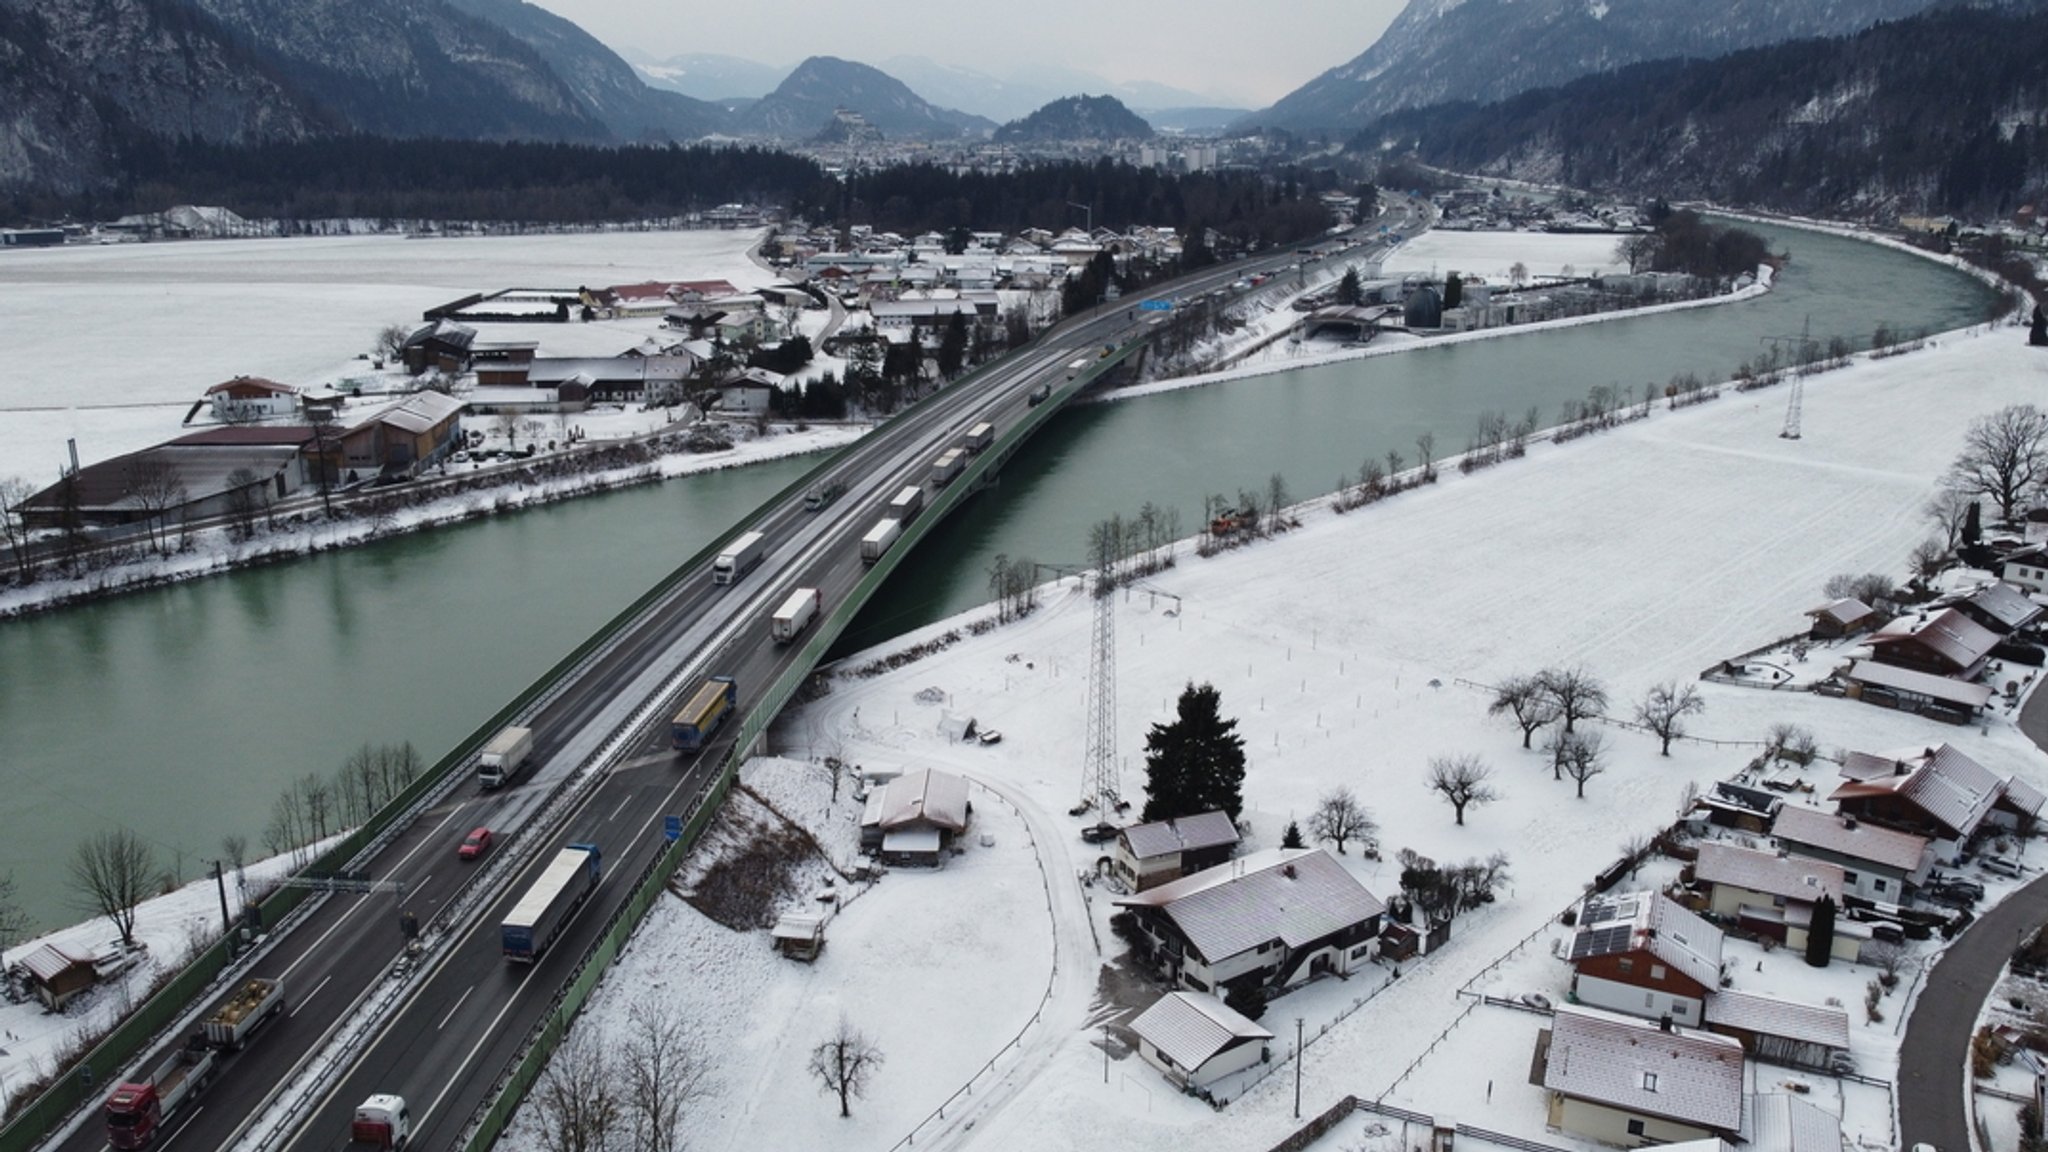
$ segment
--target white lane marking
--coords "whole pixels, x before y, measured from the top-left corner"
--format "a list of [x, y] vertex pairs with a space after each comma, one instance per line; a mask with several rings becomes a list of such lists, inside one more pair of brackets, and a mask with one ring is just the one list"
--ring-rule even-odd
[[301, 1008], [311, 999], [315, 996], [333, 979], [331, 972], [315, 986], [312, 991], [298, 998], [297, 1002], [288, 1014], [288, 1018], [296, 1016]]
[[443, 1018], [436, 1030], [445, 1030], [449, 1022], [469, 996], [475, 989], [476, 985], [471, 985], [462, 995]]

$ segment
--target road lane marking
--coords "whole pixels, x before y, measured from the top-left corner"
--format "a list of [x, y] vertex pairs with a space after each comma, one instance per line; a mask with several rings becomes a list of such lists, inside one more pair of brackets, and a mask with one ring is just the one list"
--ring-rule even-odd
[[460, 1008], [467, 998], [475, 989], [476, 985], [471, 984], [458, 999], [456, 1003], [443, 1018], [436, 1030], [445, 1030], [449, 1022]]
[[288, 1018], [295, 1018], [301, 1008], [316, 995], [333, 979], [331, 972], [315, 986], [312, 991], [299, 998], [296, 1004], [288, 1013]]
[[623, 813], [633, 800], [633, 794], [629, 791], [622, 799], [620, 803], [608, 819], [607, 822], [615, 821], [619, 815]]
[[156, 1143], [160, 1147], [166, 1147], [192, 1123], [204, 1109], [204, 1105], [195, 1106], [190, 1112], [185, 1114], [184, 1122], [179, 1125], [177, 1130], [164, 1137]]

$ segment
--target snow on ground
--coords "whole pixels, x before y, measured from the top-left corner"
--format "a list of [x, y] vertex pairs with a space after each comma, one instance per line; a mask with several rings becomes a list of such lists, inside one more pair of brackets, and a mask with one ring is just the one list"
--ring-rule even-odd
[[1615, 250], [1626, 234], [1456, 231], [1431, 230], [1397, 247], [1383, 262], [1383, 274], [1390, 276], [1419, 272], [1441, 277], [1455, 271], [1466, 277], [1479, 276], [1494, 284], [1510, 283], [1512, 266], [1522, 264], [1528, 277], [1589, 276], [1626, 269], [1626, 261], [1618, 257]]
[[[1190, 679], [1216, 683], [1251, 756], [1245, 790], [1251, 847], [1270, 845], [1330, 787], [1354, 787], [1374, 810], [1388, 864], [1344, 858], [1376, 893], [1394, 888], [1393, 851], [1406, 846], [1445, 862], [1506, 851], [1513, 876], [1498, 903], [1461, 917], [1445, 950], [1403, 966], [1401, 977], [1342, 1020], [1334, 1019], [1366, 989], [1329, 981], [1279, 999], [1263, 1021], [1282, 1034], [1295, 1015], [1309, 1019], [1302, 1112], [1313, 1116], [1345, 1093], [1378, 1096], [1554, 1143], [1526, 1080], [1537, 1017], [1472, 1004], [1455, 993], [1504, 957], [1505, 993], [1561, 987], [1540, 936], [1625, 840], [1672, 819], [1683, 787], [1739, 772], [1774, 721], [1806, 724], [1825, 748], [1884, 749], [1950, 739], [1992, 768], [2048, 783], [2048, 762], [2001, 716], [1978, 732], [1817, 695], [1707, 683], [1693, 735], [1662, 758], [1648, 736], [1608, 727], [1612, 767], [1577, 800], [1508, 725], [1487, 717], [1485, 684], [1548, 665], [1581, 663], [1605, 681], [1620, 712], [1660, 680], [1692, 682], [1702, 668], [1797, 629], [1830, 574], [1898, 570], [1926, 527], [1920, 511], [1974, 416], [2030, 396], [2039, 365], [2012, 331], [1938, 338], [1929, 349], [1808, 380], [1803, 440], [1779, 439], [1783, 393], [1738, 394], [1462, 476], [1341, 516], [1318, 501], [1283, 538], [1202, 560], [1184, 546], [1177, 565], [1117, 602], [1118, 738], [1127, 793], [1140, 790], [1143, 734]], [[942, 925], [968, 943], [928, 981], [941, 1022], [974, 1038], [911, 1077], [886, 1068], [861, 1119], [838, 1125], [804, 1079], [783, 1071], [794, 1036], [785, 986], [801, 982], [806, 1005], [857, 1005], [877, 1029], [908, 1007], [870, 985], [891, 972], [893, 950], [857, 932], [858, 901], [820, 966], [761, 983], [750, 967], [735, 973], [713, 1017], [768, 1041], [723, 1066], [717, 1147], [776, 1142], [799, 1122], [887, 1149], [944, 1093], [974, 1080], [973, 1102], [916, 1132], [919, 1147], [1173, 1149], [1197, 1126], [1213, 1147], [1266, 1147], [1293, 1129], [1291, 1068], [1267, 1078], [1221, 1112], [1177, 1095], [1150, 1068], [1120, 1052], [1107, 1077], [1095, 1029], [1111, 1005], [1056, 994], [1047, 1015], [1052, 1043], [1032, 1042], [993, 1075], [976, 1072], [1003, 1030], [983, 1018], [1044, 987], [1046, 920], [1005, 912], [1000, 895], [963, 866], [927, 876], [892, 875], [876, 892], [918, 890], [919, 899], [890, 907], [890, 940]], [[1097, 859], [1065, 813], [1080, 791], [1091, 607], [1072, 583], [1050, 587], [1037, 614], [875, 678], [837, 678], [833, 693], [788, 715], [782, 732], [822, 731], [845, 759], [869, 765], [953, 767], [1011, 799], [1031, 822], [1053, 888], [1092, 899], [1088, 919], [1106, 924], [1105, 894], [1072, 881]], [[1809, 1001], [1837, 997], [1857, 1014], [1870, 969], [1838, 964], [1822, 974], [1759, 952], [1740, 986]], [[1486, 758], [1503, 797], [1456, 824], [1421, 779], [1429, 756], [1467, 752]], [[1883, 1093], [1816, 1085], [1811, 1100], [1848, 1115], [1852, 1135], [1888, 1138], [1890, 1106]], [[682, 954], [721, 934], [669, 908], [634, 948]], [[950, 743], [921, 691], [945, 692], [943, 710], [1004, 732], [997, 747]], [[1858, 1024], [1853, 1045], [1865, 1067], [1887, 1067], [1897, 1034]], [[1039, 965], [992, 963], [984, 942], [1004, 934]], [[1366, 1129], [1361, 1117], [1323, 1145], [1341, 1148]], [[961, 625], [957, 619], [898, 640], [902, 648]], [[1898, 994], [1886, 1001], [1887, 1026], [1904, 1018]], [[1104, 934], [1102, 960], [1120, 951]]]
[[[77, 437], [81, 459], [89, 464], [178, 435], [184, 412], [207, 387], [242, 373], [307, 387], [371, 373], [369, 363], [357, 360], [387, 323], [416, 323], [424, 310], [471, 293], [518, 287], [608, 286], [657, 279], [725, 279], [744, 290], [770, 283], [773, 277], [746, 257], [758, 232], [684, 231], [419, 239], [390, 236], [203, 241], [7, 250], [0, 261], [0, 329], [9, 333], [9, 372], [0, 382], [0, 473], [54, 479], [66, 438]], [[484, 339], [539, 338], [545, 355], [615, 355], [660, 325], [657, 319], [592, 325], [492, 325]]]

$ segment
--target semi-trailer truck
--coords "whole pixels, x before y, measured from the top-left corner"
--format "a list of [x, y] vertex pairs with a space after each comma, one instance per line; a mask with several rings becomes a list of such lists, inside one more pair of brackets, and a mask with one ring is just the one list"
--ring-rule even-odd
[[399, 1150], [404, 1148], [409, 1140], [412, 1123], [405, 1100], [397, 1095], [380, 1093], [368, 1097], [353, 1113], [349, 1149]]
[[765, 553], [766, 538], [764, 532], [750, 531], [736, 538], [713, 562], [713, 582], [718, 585], [730, 585], [745, 575], [760, 563]]
[[502, 952], [509, 961], [530, 964], [538, 959], [597, 887], [602, 877], [600, 848], [592, 844], [570, 844], [557, 854], [501, 924]]
[[202, 1024], [202, 1033], [207, 1042], [215, 1048], [230, 1051], [240, 1051], [245, 1045], [250, 1034], [263, 1023], [278, 1015], [286, 1006], [283, 979], [255, 977], [248, 980]]
[[846, 491], [846, 485], [839, 481], [830, 481], [811, 488], [805, 495], [804, 508], [808, 511], [818, 511], [830, 504]]
[[981, 422], [972, 426], [966, 435], [963, 446], [968, 455], [977, 455], [992, 444], [994, 437], [994, 426], [988, 422]]
[[497, 788], [507, 783], [516, 775], [531, 753], [533, 745], [533, 734], [529, 727], [511, 726], [501, 731], [485, 746], [480, 755], [478, 777], [480, 787], [487, 790]]
[[923, 490], [921, 486], [912, 485], [901, 489], [897, 495], [890, 500], [887, 514], [901, 525], [906, 524], [920, 511], [923, 503]]
[[820, 591], [815, 588], [801, 588], [792, 592], [771, 618], [771, 637], [777, 643], [787, 643], [801, 633], [815, 618], [821, 603]]
[[930, 470], [930, 482], [935, 488], [945, 486], [961, 474], [965, 461], [965, 453], [959, 449], [948, 449], [940, 454], [934, 461]]
[[862, 539], [860, 555], [864, 564], [872, 565], [880, 559], [901, 535], [901, 523], [894, 518], [881, 520], [872, 527]]
[[145, 1079], [119, 1084], [104, 1104], [103, 1112], [108, 1146], [124, 1150], [149, 1148], [157, 1139], [164, 1124], [201, 1091], [214, 1072], [219, 1053], [202, 1034], [194, 1034], [183, 1047], [172, 1053]]
[[732, 676], [711, 676], [699, 685], [672, 720], [672, 744], [677, 751], [699, 751], [736, 708], [736, 682]]

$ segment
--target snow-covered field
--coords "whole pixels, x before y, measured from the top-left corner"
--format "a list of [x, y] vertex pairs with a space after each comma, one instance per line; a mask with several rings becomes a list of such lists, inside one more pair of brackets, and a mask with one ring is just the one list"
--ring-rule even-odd
[[1385, 275], [1420, 273], [1440, 278], [1456, 271], [1465, 277], [1479, 276], [1496, 285], [1509, 283], [1513, 266], [1521, 263], [1528, 277], [1589, 276], [1626, 269], [1626, 261], [1617, 256], [1617, 247], [1625, 234], [1458, 231], [1431, 230], [1401, 245], [1383, 261]]
[[[1649, 736], [1610, 727], [1611, 767], [1577, 800], [1508, 725], [1487, 717], [1485, 684], [1550, 665], [1581, 664], [1605, 682], [1620, 713], [1659, 680], [1687, 682], [1716, 661], [1798, 629], [1830, 574], [1899, 570], [1927, 529], [1920, 511], [1974, 416], [2033, 396], [2045, 364], [2006, 328], [1809, 380], [1803, 440], [1781, 440], [1784, 391], [1738, 394], [1476, 472], [1340, 516], [1318, 503], [1282, 538], [1204, 560], [1191, 554], [1117, 603], [1118, 741], [1128, 794], [1142, 787], [1142, 737], [1189, 680], [1214, 682], [1247, 743], [1250, 847], [1270, 846], [1331, 787], [1354, 787], [1377, 817], [1386, 854], [1407, 846], [1443, 862], [1506, 851], [1513, 876], [1501, 902], [1458, 920], [1452, 942], [1346, 1016], [1370, 988], [1328, 981], [1275, 1001], [1263, 1022], [1280, 1034], [1300, 1015], [1312, 1039], [1303, 1068], [1305, 1117], [1354, 1092], [1547, 1142], [1538, 1092], [1525, 1083], [1538, 1018], [1456, 997], [1475, 976], [1491, 991], [1558, 990], [1566, 977], [1539, 935], [1628, 838], [1670, 821], [1686, 784], [1732, 776], [1775, 721], [1807, 724], [1826, 748], [1888, 749], [1949, 739], [1992, 768], [2048, 784], [2048, 762], [2002, 717], [1978, 731], [1810, 695], [1704, 683], [1693, 735], [1662, 758]], [[719, 1088], [693, 1128], [699, 1149], [839, 1145], [885, 1149], [915, 1132], [917, 1147], [1175, 1149], [1198, 1127], [1208, 1147], [1265, 1148], [1292, 1129], [1292, 1069], [1268, 1078], [1220, 1113], [1176, 1093], [1145, 1064], [1118, 1054], [1106, 1076], [1092, 987], [1116, 952], [1104, 893], [1076, 882], [1097, 858], [1066, 813], [1081, 791], [1090, 608], [1072, 582], [1052, 588], [1036, 615], [877, 678], [837, 680], [832, 694], [786, 717], [784, 732], [825, 731], [846, 759], [871, 767], [945, 767], [1003, 795], [1030, 826], [1060, 913], [1020, 912], [1008, 885], [1017, 818], [996, 811], [996, 849], [976, 846], [939, 874], [894, 873], [837, 917], [822, 964], [767, 963], [765, 932], [734, 936], [678, 904], [667, 907], [633, 945], [649, 957], [753, 956], [686, 1001], [746, 1043], [718, 1044]], [[848, 1122], [794, 1068], [845, 1008], [882, 1040], [891, 1060]], [[1815, 1001], [1832, 994], [1855, 1010], [1871, 970], [1839, 965], [1816, 975], [1786, 959], [1744, 956], [1741, 987]], [[1422, 780], [1429, 756], [1471, 752], [1491, 763], [1501, 798], [1458, 825]], [[1825, 1084], [1808, 1099], [1845, 1116], [1850, 1136], [1882, 1145], [1892, 1139], [1886, 1094]], [[1855, 1028], [1854, 1050], [1866, 1069], [1890, 1068], [1903, 1006], [1892, 997], [1884, 1026]], [[1043, 1033], [1006, 1052], [1017, 1004], [1051, 980]], [[594, 1031], [650, 977], [628, 966], [601, 990]], [[942, 733], [942, 711], [1004, 731], [996, 747], [954, 743]], [[1376, 893], [1392, 890], [1396, 866], [1345, 858]], [[1351, 1148], [1368, 1129], [1359, 1117], [1319, 1145]], [[906, 1004], [896, 969], [932, 971]], [[852, 837], [844, 816], [816, 825], [822, 839]], [[970, 1081], [942, 1120], [916, 1121]], [[961, 624], [957, 619], [896, 642], [904, 647]], [[1058, 972], [1047, 970], [1047, 933], [1061, 941]], [[1766, 1091], [1784, 1076], [1768, 1068], [1751, 1076]], [[945, 705], [917, 702], [936, 687]]]
[[[80, 458], [88, 464], [176, 436], [186, 409], [210, 386], [239, 374], [267, 377], [293, 386], [317, 386], [372, 373], [362, 359], [385, 324], [417, 322], [423, 310], [469, 294], [511, 287], [596, 287], [658, 279], [724, 279], [746, 290], [772, 281], [746, 254], [758, 232], [685, 231], [420, 239], [385, 236], [184, 242], [7, 250], [0, 260], [0, 328], [8, 333], [9, 370], [0, 383], [0, 474], [53, 480], [68, 438], [78, 438]], [[593, 326], [549, 325], [543, 355], [615, 354], [660, 326], [658, 319]]]

